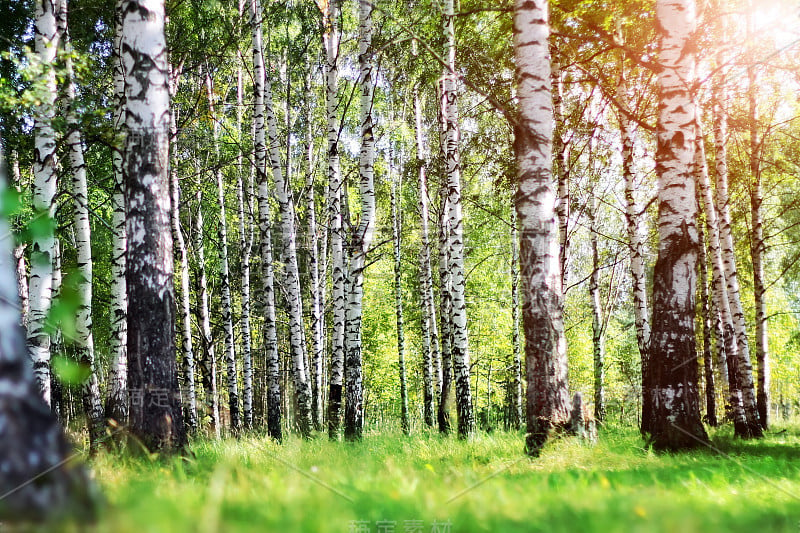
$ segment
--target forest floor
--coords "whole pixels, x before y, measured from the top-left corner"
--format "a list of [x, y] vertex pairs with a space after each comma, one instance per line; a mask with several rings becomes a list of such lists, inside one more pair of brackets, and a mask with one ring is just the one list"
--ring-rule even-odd
[[732, 438], [725, 428], [712, 434], [713, 447], [674, 455], [648, 452], [634, 428], [605, 428], [595, 446], [565, 438], [549, 444], [538, 459], [529, 459], [522, 454], [522, 433], [481, 433], [467, 443], [433, 433], [367, 433], [362, 443], [332, 443], [322, 436], [307, 442], [293, 437], [280, 446], [263, 437], [194, 442], [190, 447], [195, 457], [166, 460], [106, 452], [91, 460], [91, 467], [107, 502], [94, 531], [153, 532], [285, 531], [383, 533], [492, 531], [501, 532], [667, 531], [684, 533], [722, 531], [800, 531], [800, 424], [773, 428], [763, 441], [747, 442]]

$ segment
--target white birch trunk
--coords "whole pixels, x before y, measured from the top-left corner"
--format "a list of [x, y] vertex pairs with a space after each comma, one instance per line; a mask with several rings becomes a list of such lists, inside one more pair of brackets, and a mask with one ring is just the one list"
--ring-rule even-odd
[[265, 114], [265, 67], [263, 55], [262, 16], [260, 0], [251, 0], [254, 101], [253, 124], [254, 132], [255, 166], [258, 188], [258, 197], [261, 267], [261, 298], [264, 307], [263, 342], [263, 349], [265, 353], [267, 401], [267, 415], [268, 435], [278, 441], [282, 441], [280, 364], [276, 326], [273, 259], [271, 236], [271, 220], [267, 174], [267, 156]]
[[[35, 50], [39, 61], [45, 68], [40, 104], [34, 108], [34, 151], [32, 194], [32, 206], [37, 217], [53, 218], [58, 177], [57, 172], [56, 135], [52, 122], [55, 116], [56, 88], [56, 73], [53, 67], [60, 39], [57, 23], [57, 0], [37, 0], [34, 28]], [[30, 257], [29, 307], [27, 337], [28, 350], [32, 360], [34, 375], [45, 401], [49, 406], [51, 394], [50, 371], [50, 338], [45, 329], [45, 323], [52, 301], [52, 266], [55, 236], [49, 231], [42, 234], [36, 233], [32, 238]]]
[[225, 190], [225, 183], [220, 159], [219, 140], [219, 125], [222, 118], [216, 114], [213, 92], [213, 81], [209, 72], [206, 76], [206, 86], [210, 112], [213, 123], [213, 141], [217, 158], [215, 166], [215, 177], [217, 193], [217, 202], [219, 210], [218, 231], [220, 262], [220, 274], [222, 318], [227, 379], [228, 402], [230, 418], [230, 429], [234, 435], [238, 433], [241, 427], [239, 403], [238, 378], [234, 342], [234, 332], [230, 285], [230, 279], [228, 255], [228, 238]]
[[518, 187], [515, 200], [520, 223], [520, 256], [527, 383], [527, 427], [526, 446], [529, 454], [537, 455], [553, 429], [565, 426], [569, 419], [570, 407], [567, 386], [566, 344], [563, 325], [563, 294], [557, 212], [557, 189], [552, 174], [553, 105], [551, 91], [548, 14], [545, 0], [515, 0], [513, 18], [517, 92], [519, 104], [518, 122], [515, 126], [514, 149], [518, 167]]
[[332, 280], [332, 321], [328, 421], [329, 438], [337, 439], [340, 426], [343, 397], [344, 363], [345, 295], [346, 280], [345, 269], [343, 222], [341, 205], [342, 181], [340, 170], [339, 141], [340, 131], [338, 85], [338, 61], [340, 36], [338, 26], [340, 0], [328, 0], [323, 11], [323, 46], [325, 50], [325, 58], [323, 66], [326, 88], [327, 154], [328, 203], [330, 236]]
[[67, 132], [66, 137], [68, 166], [72, 179], [72, 190], [74, 202], [73, 221], [75, 233], [77, 286], [77, 297], [78, 303], [76, 312], [74, 342], [77, 360], [90, 371], [82, 385], [82, 399], [90, 437], [90, 449], [95, 453], [103, 436], [104, 426], [104, 416], [97, 376], [92, 329], [92, 309], [93, 265], [91, 251], [91, 233], [88, 202], [88, 193], [83, 144], [80, 129], [80, 122], [74, 109], [76, 92], [71, 54], [72, 49], [68, 31], [67, 0], [61, 0], [61, 8], [59, 12], [59, 29], [66, 54], [65, 62], [66, 86], [65, 97]]
[[126, 278], [128, 290], [128, 348], [130, 389], [141, 394], [141, 403], [130, 402], [130, 426], [132, 432], [148, 449], [170, 451], [182, 448], [186, 442], [178, 385], [175, 352], [175, 311], [173, 243], [170, 228], [171, 199], [168, 172], [170, 107], [167, 50], [164, 32], [165, 18], [164, 0], [125, 0], [122, 7], [123, 25], [121, 48], [125, 81], [127, 130], [125, 164], [128, 249]]
[[352, 254], [348, 271], [347, 303], [345, 313], [345, 384], [346, 388], [345, 415], [345, 439], [356, 440], [362, 438], [364, 418], [363, 399], [362, 345], [361, 328], [364, 272], [368, 252], [374, 236], [375, 214], [374, 166], [375, 158], [375, 140], [373, 130], [373, 99], [375, 83], [375, 71], [372, 46], [373, 28], [372, 14], [374, 5], [368, 0], [359, 0], [359, 34], [358, 47], [360, 102], [359, 114], [361, 127], [361, 145], [359, 161], [359, 189], [361, 201], [360, 219], [350, 238], [349, 247]]
[[469, 379], [470, 361], [468, 346], [467, 311], [465, 294], [466, 284], [464, 265], [464, 238], [461, 194], [460, 155], [459, 151], [460, 135], [457, 101], [457, 92], [456, 53], [453, 0], [444, 0], [444, 32], [446, 40], [447, 71], [443, 80], [442, 106], [445, 135], [444, 141], [448, 199], [447, 215], [449, 228], [448, 243], [448, 269], [452, 276], [451, 302], [452, 306], [452, 358], [458, 418], [458, 435], [463, 438], [473, 433], [475, 425]]
[[[768, 427], [770, 395], [770, 368], [768, 344], [767, 311], [765, 271], [764, 266], [767, 250], [764, 238], [764, 226], [762, 210], [763, 194], [761, 162], [762, 141], [759, 136], [758, 77], [755, 65], [748, 68], [749, 141], [749, 162], [751, 178], [749, 189], [751, 212], [751, 257], [753, 268], [753, 283], [755, 314], [755, 348], [758, 367], [758, 386], [756, 400], [760, 424], [765, 431]], [[747, 402], [750, 393], [749, 388], [743, 392]], [[752, 376], [752, 369], [745, 365], [745, 373], [749, 372]], [[750, 12], [748, 22], [752, 23], [753, 16]], [[750, 7], [754, 7], [751, 0]]]
[[436, 330], [436, 316], [434, 303], [429, 230], [429, 203], [427, 181], [427, 166], [423, 134], [422, 113], [422, 107], [418, 90], [414, 89], [415, 136], [417, 163], [419, 167], [418, 174], [420, 221], [420, 262], [422, 297], [422, 313], [421, 326], [423, 342], [423, 419], [426, 426], [433, 427], [434, 423], [435, 396], [441, 388], [441, 366], [438, 355], [438, 336]]
[[[252, 341], [250, 317], [251, 313], [251, 259], [253, 239], [252, 204], [253, 197], [252, 184], [252, 174], [248, 172], [250, 179], [245, 178], [244, 160], [242, 147], [244, 142], [243, 127], [244, 88], [243, 79], [243, 57], [238, 57], [237, 74], [237, 133], [239, 145], [237, 156], [237, 201], [239, 225], [239, 245], [241, 257], [241, 273], [242, 277], [241, 294], [241, 310], [240, 323], [243, 389], [243, 408], [242, 417], [244, 430], [251, 430], [253, 426], [253, 394]], [[244, 0], [239, 0], [239, 17], [244, 20], [245, 12]]]
[[695, 57], [692, 46], [696, 20], [694, 0], [658, 0], [656, 6], [659, 34], [661, 72], [659, 76], [660, 101], [657, 134], [656, 170], [658, 177], [659, 221], [659, 251], [654, 273], [653, 306], [653, 328], [650, 346], [649, 389], [644, 392], [652, 395], [654, 417], [650, 429], [651, 444], [657, 449], [674, 450], [698, 446], [708, 438], [699, 416], [698, 370], [695, 337], [696, 270], [698, 239], [696, 212], [695, 183], [693, 177], [696, 132], [695, 123], [695, 107], [690, 90], [695, 82]]
[[125, 83], [121, 58], [122, 18], [122, 0], [117, 0], [115, 7], [115, 27], [113, 77], [114, 87], [114, 106], [113, 123], [115, 135], [112, 151], [112, 161], [114, 185], [112, 197], [112, 232], [110, 292], [111, 300], [109, 308], [111, 327], [109, 339], [109, 347], [111, 358], [108, 381], [107, 417], [123, 424], [127, 423], [128, 411], [127, 368], [127, 293], [125, 276], [126, 266], [125, 252], [127, 245], [125, 222], [125, 205], [123, 168], [124, 136]]
[[[305, 110], [307, 123], [305, 146], [307, 167], [306, 184], [306, 204], [309, 244], [308, 266], [310, 282], [311, 343], [312, 355], [311, 359], [312, 395], [312, 411], [314, 427], [318, 432], [322, 430], [324, 406], [323, 388], [324, 380], [324, 325], [323, 303], [324, 281], [321, 276], [320, 241], [316, 216], [316, 208], [313, 151], [313, 124], [310, 110], [307, 105]], [[307, 93], [310, 88], [310, 82], [307, 86]]]
[[[289, 181], [285, 179], [281, 161], [276, 117], [273, 109], [271, 83], [267, 76], [264, 85], [264, 102], [269, 146], [268, 151], [275, 187], [275, 196], [279, 208], [282, 249], [281, 258], [283, 265], [283, 284], [289, 318], [289, 339], [292, 362], [292, 370], [297, 409], [295, 416], [295, 421], [301, 434], [306, 438], [310, 437], [313, 426], [311, 408], [312, 408], [311, 387], [306, 362], [305, 337], [303, 319], [303, 308], [296, 248], [295, 208]], [[287, 169], [290, 158], [287, 152]]]
[[[390, 139], [389, 162], [389, 169], [391, 184], [390, 200], [392, 213], [393, 243], [395, 304], [398, 351], [398, 362], [401, 409], [401, 427], [405, 434], [410, 434], [410, 427], [408, 397], [408, 389], [406, 375], [405, 352], [405, 338], [403, 304], [401, 239], [402, 227], [402, 219], [399, 204], [402, 200], [402, 176], [395, 170], [393, 162], [393, 152]], [[428, 383], [430, 383], [430, 377], [428, 373]]]

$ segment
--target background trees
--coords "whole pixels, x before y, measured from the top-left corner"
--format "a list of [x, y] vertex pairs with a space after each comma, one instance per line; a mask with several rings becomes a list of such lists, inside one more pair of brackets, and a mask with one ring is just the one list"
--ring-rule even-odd
[[[523, 385], [540, 394], [538, 356], [552, 364], [547, 382], [555, 386], [546, 417], [556, 426], [567, 416], [570, 392], [581, 391], [610, 422], [635, 424], [650, 434], [664, 404], [650, 393], [665, 374], [649, 374], [653, 344], [674, 332], [653, 314], [667, 308], [649, 292], [666, 287], [653, 276], [657, 249], [665, 247], [666, 229], [656, 219], [667, 181], [653, 179], [666, 168], [658, 147], [658, 74], [669, 57], [654, 47], [656, 4], [643, 0], [610, 7], [600, 2], [550, 2], [549, 37], [537, 36], [552, 58], [545, 72], [545, 50], [525, 64], [511, 4], [464, 2], [459, 6], [420, 0], [403, 9], [388, 3], [247, 1], [237, 6], [214, 2], [167, 2], [166, 46], [159, 68], [171, 91], [171, 174], [169, 223], [180, 268], [179, 385], [186, 405], [197, 402], [197, 428], [208, 431], [268, 425], [271, 436], [323, 427], [337, 439], [343, 406], [351, 436], [403, 416], [397, 309], [402, 307], [410, 432], [437, 422], [446, 432], [457, 414], [459, 435], [504, 424], [517, 427]], [[740, 436], [752, 436], [777, 403], [789, 406], [798, 393], [792, 356], [796, 342], [797, 208], [791, 178], [795, 169], [796, 109], [783, 97], [793, 86], [797, 60], [792, 30], [780, 27], [783, 2], [753, 14], [750, 29], [738, 23], [748, 5], [713, 3], [698, 13], [698, 81], [687, 96], [707, 128], [693, 131], [706, 154], [689, 172], [706, 167], [708, 186], [701, 196], [712, 299], [708, 334], [691, 334], [692, 301], [685, 300], [685, 353], [705, 342], [711, 352], [681, 369], [711, 368], [715, 380], [693, 381], [696, 393], [730, 405]], [[4, 20], [14, 38], [4, 45], [1, 126], [17, 168], [24, 207], [14, 222], [25, 248], [19, 249], [31, 290], [30, 347], [49, 344], [52, 330], [64, 329], [66, 345], [53, 353], [55, 384], [65, 383], [65, 418], [73, 417], [75, 392], [63, 368], [80, 359], [80, 344], [61, 318], [90, 303], [73, 290], [80, 275], [92, 282], [91, 331], [95, 343], [99, 390], [107, 400], [107, 415], [122, 423], [134, 383], [125, 383], [124, 327], [124, 249], [135, 250], [122, 231], [122, 120], [133, 121], [119, 65], [115, 7], [95, 0], [71, 0], [71, 53], [62, 45], [25, 52], [26, 26], [38, 20], [30, 2]], [[63, 247], [64, 287], [46, 318], [41, 282], [54, 267], [39, 257], [54, 237]], [[80, 131], [85, 147], [86, 189], [68, 187], [70, 134]], [[73, 62], [75, 88], [69, 125], [54, 110], [69, 59]], [[539, 97], [553, 107], [526, 127], [529, 75], [521, 67], [535, 69]], [[521, 380], [515, 334], [518, 316], [527, 317], [527, 359], [536, 374]], [[532, 276], [546, 276], [553, 300], [534, 314], [534, 283]], [[518, 222], [507, 198], [535, 175], [548, 189], [533, 188], [517, 198]], [[694, 252], [701, 243], [692, 228], [694, 195], [687, 192], [684, 219]], [[552, 351], [530, 337], [551, 318], [554, 323]], [[86, 272], [85, 224], [73, 227], [72, 204], [91, 233], [92, 274]], [[371, 40], [359, 39], [359, 7], [371, 8]], [[520, 310], [514, 303], [515, 244], [521, 246]], [[558, 260], [559, 283], [530, 265]], [[548, 212], [531, 217], [538, 193], [545, 193]], [[60, 178], [59, 190], [44, 178], [45, 162]], [[36, 225], [52, 218], [55, 231], [36, 233]], [[42, 380], [51, 371], [37, 350]], [[42, 22], [52, 4], [40, 2]], [[554, 223], [558, 250], [550, 249]]]

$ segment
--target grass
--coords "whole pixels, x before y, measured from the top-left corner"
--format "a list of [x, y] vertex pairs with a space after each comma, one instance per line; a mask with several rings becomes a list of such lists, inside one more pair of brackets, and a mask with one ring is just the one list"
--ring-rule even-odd
[[193, 459], [137, 459], [120, 453], [104, 453], [92, 460], [92, 468], [108, 502], [94, 530], [116, 532], [317, 531], [321, 532], [376, 531], [424, 531], [450, 531], [549, 532], [570, 531], [673, 531], [682, 533], [718, 531], [800, 531], [800, 427], [791, 426], [756, 443], [733, 439], [725, 430], [713, 434], [713, 442], [724, 455], [710, 449], [664, 456], [644, 450], [636, 429], [607, 428], [595, 446], [564, 438], [548, 445], [537, 460], [522, 456], [523, 436], [517, 433], [480, 434], [466, 443], [427, 432], [406, 436], [395, 433], [370, 433], [359, 443], [333, 443], [322, 437], [306, 442], [293, 438], [281, 446], [257, 436], [219, 441], [197, 441], [192, 444]]

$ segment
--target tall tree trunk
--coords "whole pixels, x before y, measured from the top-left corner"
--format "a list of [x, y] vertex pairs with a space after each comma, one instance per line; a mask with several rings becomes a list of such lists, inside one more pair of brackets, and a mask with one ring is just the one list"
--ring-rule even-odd
[[512, 346], [512, 363], [510, 384], [511, 388], [510, 393], [511, 397], [509, 427], [515, 430], [520, 428], [523, 422], [523, 408], [521, 362], [521, 349], [519, 323], [520, 322], [519, 311], [520, 292], [519, 287], [519, 242], [518, 221], [516, 209], [512, 204], [511, 215], [511, 245], [512, 249], [511, 266]]
[[423, 134], [422, 105], [418, 89], [414, 87], [415, 140], [418, 171], [418, 186], [420, 218], [420, 249], [421, 299], [422, 309], [421, 326], [423, 345], [423, 420], [428, 427], [433, 427], [436, 402], [435, 396], [441, 386], [441, 365], [438, 354], [438, 338], [433, 289], [429, 227], [429, 203], [427, 179], [427, 162], [425, 158], [425, 147]]
[[[190, 275], [187, 249], [181, 226], [180, 213], [182, 203], [181, 196], [181, 190], [178, 179], [177, 164], [178, 154], [174, 143], [171, 152], [170, 180], [172, 205], [171, 216], [171, 228], [173, 241], [177, 247], [178, 257], [178, 267], [180, 275], [180, 305], [178, 313], [180, 328], [181, 347], [183, 366], [183, 389], [182, 396], [184, 403], [184, 418], [188, 432], [194, 435], [198, 426], [195, 374], [195, 357], [192, 334], [191, 317]], [[173, 112], [170, 121], [171, 135], [172, 139], [177, 139], [177, 126]], [[172, 72], [172, 95], [176, 92], [179, 74]]]
[[[636, 185], [636, 175], [634, 167], [634, 140], [632, 123], [625, 112], [620, 112], [618, 116], [622, 141], [622, 170], [625, 183], [625, 198], [626, 204], [625, 215], [630, 257], [635, 328], [641, 364], [642, 380], [642, 412], [640, 429], [643, 434], [649, 434], [654, 415], [651, 395], [646, 393], [650, 386], [648, 369], [651, 331], [647, 292], [647, 279], [644, 255], [644, 244], [640, 229], [640, 223], [643, 216], [635, 197]], [[628, 99], [627, 85], [623, 76], [618, 91], [619, 99], [627, 106]]]
[[518, 185], [515, 202], [521, 228], [520, 251], [527, 385], [527, 426], [526, 447], [528, 454], [537, 455], [553, 429], [565, 425], [569, 419], [570, 405], [567, 387], [566, 343], [563, 324], [563, 295], [556, 202], [556, 185], [552, 176], [552, 137], [553, 133], [548, 20], [547, 2], [543, 0], [515, 0], [513, 20], [514, 30], [514, 54], [516, 62], [516, 80], [519, 109], [515, 132], [514, 150], [518, 167]]
[[369, 0], [359, 0], [359, 37], [358, 46], [360, 101], [361, 145], [359, 161], [359, 189], [361, 201], [361, 210], [359, 222], [350, 237], [349, 245], [352, 255], [350, 260], [346, 310], [345, 315], [345, 397], [345, 439], [356, 440], [362, 438], [364, 420], [363, 399], [362, 345], [361, 328], [364, 272], [368, 252], [374, 236], [375, 216], [374, 164], [375, 158], [375, 140], [373, 130], [373, 99], [375, 83], [375, 71], [372, 46], [373, 26], [372, 16], [373, 6]]
[[125, 281], [127, 237], [125, 225], [125, 206], [123, 164], [125, 141], [123, 137], [126, 105], [125, 92], [125, 82], [121, 54], [122, 24], [122, 0], [117, 0], [115, 7], [115, 25], [113, 74], [114, 92], [114, 106], [113, 123], [115, 135], [112, 151], [113, 185], [112, 204], [112, 239], [110, 268], [111, 272], [110, 289], [111, 299], [109, 309], [111, 328], [109, 339], [109, 348], [111, 356], [111, 365], [109, 369], [109, 390], [105, 415], [121, 424], [127, 423], [128, 411], [127, 368], [127, 289]]
[[[56, 73], [54, 67], [60, 36], [57, 25], [57, 12], [58, 0], [36, 0], [36, 17], [34, 26], [35, 50], [39, 61], [45, 69], [40, 102], [33, 110], [34, 128], [34, 151], [32, 193], [33, 197], [32, 206], [37, 217], [53, 218], [58, 179], [57, 172], [56, 135], [52, 122], [55, 117], [56, 87]], [[27, 336], [27, 345], [33, 364], [34, 375], [45, 401], [49, 406], [51, 393], [50, 372], [50, 337], [45, 324], [52, 300], [52, 263], [56, 237], [51, 231], [33, 234], [30, 256], [30, 294]]]
[[[307, 124], [305, 142], [306, 168], [306, 200], [308, 243], [309, 247], [308, 260], [311, 326], [311, 347], [312, 417], [315, 430], [322, 431], [324, 402], [323, 392], [324, 378], [324, 318], [323, 305], [324, 281], [321, 276], [320, 245], [316, 215], [316, 210], [313, 147], [313, 123], [309, 100], [305, 100], [304, 111]], [[310, 94], [310, 79], [311, 75], [310, 70], [306, 77], [305, 93]]]
[[695, 107], [690, 91], [695, 81], [695, 56], [691, 45], [696, 25], [695, 0], [657, 0], [656, 11], [662, 69], [659, 73], [660, 104], [657, 129], [658, 145], [656, 156], [659, 210], [659, 251], [654, 273], [653, 304], [653, 323], [648, 370], [651, 389], [644, 392], [652, 395], [654, 417], [650, 430], [651, 444], [657, 449], [675, 450], [696, 447], [708, 439], [700, 418], [695, 337], [696, 270], [698, 239], [696, 216], [695, 184], [692, 173], [695, 154]]
[[[768, 346], [766, 290], [764, 264], [766, 253], [766, 244], [764, 238], [762, 207], [763, 201], [763, 191], [760, 155], [762, 143], [759, 133], [758, 87], [757, 89], [758, 78], [755, 64], [747, 69], [748, 76], [749, 140], [749, 159], [751, 179], [749, 189], [751, 213], [751, 257], [753, 268], [753, 284], [755, 311], [755, 330], [756, 358], [758, 370], [757, 406], [760, 424], [764, 430], [768, 429], [770, 394], [770, 368]], [[750, 33], [753, 15], [751, 11], [748, 15], [748, 33]], [[748, 4], [754, 9], [752, 0]]]
[[468, 344], [467, 311], [465, 295], [466, 283], [464, 264], [464, 239], [462, 205], [461, 197], [460, 136], [457, 101], [457, 86], [455, 30], [454, 25], [454, 0], [445, 0], [443, 23], [446, 42], [446, 53], [447, 67], [443, 78], [442, 109], [444, 128], [445, 171], [447, 178], [448, 204], [447, 214], [449, 234], [447, 239], [448, 249], [448, 268], [452, 277], [451, 299], [452, 359], [456, 396], [456, 405], [458, 416], [458, 435], [463, 438], [473, 433], [475, 425], [469, 379], [470, 363]]
[[209, 296], [207, 282], [204, 237], [204, 221], [202, 199], [202, 190], [199, 186], [196, 192], [197, 213], [195, 217], [194, 240], [196, 263], [197, 300], [199, 300], [199, 316], [202, 351], [202, 379], [205, 396], [205, 409], [210, 417], [211, 428], [216, 438], [220, 438], [221, 425], [217, 373], [217, 365], [214, 342], [210, 323]]
[[[21, 317], [15, 277], [15, 262], [12, 252], [13, 245], [12, 230], [3, 217], [0, 221], [0, 235], [4, 236], [0, 250], [0, 330], [4, 333], [0, 351], [0, 416], [0, 455], [3, 459], [3, 474], [0, 478], [0, 494], [4, 495], [0, 509], [0, 518], [4, 523], [48, 518], [61, 519], [66, 515], [89, 519], [93, 517], [95, 502], [91, 496], [93, 489], [84, 467], [69, 460], [73, 452], [55, 416], [42, 399], [40, 386], [36, 381], [26, 354], [24, 331], [20, 325]], [[2, 141], [0, 138], [0, 194], [5, 194], [8, 187]]]
[[[712, 285], [716, 307], [719, 311], [723, 330], [724, 351], [726, 355], [729, 379], [730, 406], [734, 420], [735, 432], [737, 436], [748, 437], [750, 432], [746, 414], [747, 406], [743, 401], [742, 384], [741, 357], [735, 335], [735, 328], [732, 315], [726, 280], [728, 272], [725, 268], [720, 242], [720, 228], [710, 186], [701, 126], [698, 113], [697, 124], [698, 137], [696, 141], [696, 167], [697, 183], [701, 192], [701, 198], [704, 204], [708, 231], [708, 239], [712, 262]], [[755, 410], [754, 402], [751, 409]]]
[[127, 254], [127, 281], [129, 302], [128, 331], [129, 381], [131, 390], [141, 394], [141, 404], [131, 401], [130, 410], [131, 433], [150, 449], [169, 451], [181, 448], [187, 443], [181, 408], [175, 357], [175, 305], [173, 279], [173, 245], [170, 230], [170, 197], [168, 172], [170, 101], [166, 43], [164, 35], [164, 0], [126, 0], [123, 4], [122, 60], [125, 76], [127, 138], [125, 164], [128, 247]]
[[269, 436], [280, 442], [282, 438], [281, 421], [282, 417], [281, 400], [280, 365], [276, 325], [273, 261], [271, 237], [271, 219], [267, 178], [267, 155], [265, 117], [265, 67], [263, 55], [262, 11], [259, 0], [251, 0], [254, 95], [254, 109], [253, 116], [255, 163], [258, 188], [258, 209], [259, 217], [261, 268], [261, 298], [264, 307], [263, 342], [267, 396], [267, 423]]
[[[253, 239], [252, 204], [253, 197], [252, 184], [252, 173], [248, 173], [250, 179], [246, 180], [245, 175], [243, 151], [244, 136], [243, 131], [243, 109], [244, 105], [243, 64], [244, 58], [239, 57], [237, 68], [237, 132], [239, 147], [237, 154], [237, 196], [239, 227], [239, 243], [241, 258], [241, 273], [242, 277], [241, 294], [241, 317], [240, 321], [243, 387], [243, 428], [250, 431], [253, 427], [253, 387], [252, 342], [250, 317], [251, 313], [251, 267], [250, 263], [251, 259]], [[244, 21], [245, 11], [244, 0], [239, 0], [239, 10], [240, 18]]]
[[715, 380], [713, 370], [713, 359], [711, 343], [712, 333], [712, 326], [711, 311], [709, 303], [706, 240], [702, 226], [698, 226], [700, 244], [699, 249], [699, 279], [702, 332], [703, 363], [705, 382], [706, 411], [705, 420], [707, 424], [713, 427], [717, 427]]
[[449, 224], [447, 219], [448, 205], [447, 189], [443, 181], [440, 190], [439, 241], [439, 265], [440, 295], [439, 302], [441, 354], [442, 376], [437, 417], [440, 432], [446, 434], [451, 430], [450, 418], [450, 408], [453, 377], [452, 357], [452, 278], [449, 269], [449, 252], [447, 244], [449, 232]]
[[226, 209], [225, 186], [219, 147], [219, 125], [222, 117], [216, 115], [213, 86], [213, 81], [209, 72], [206, 76], [206, 86], [210, 112], [213, 123], [213, 140], [216, 155], [215, 170], [215, 177], [217, 193], [217, 202], [219, 210], [218, 231], [220, 262], [220, 276], [222, 315], [222, 322], [224, 333], [224, 343], [227, 378], [228, 402], [231, 432], [235, 435], [239, 432], [241, 424], [240, 418], [238, 380], [234, 342], [234, 333], [230, 285], [230, 278], [228, 256], [228, 238]]
[[569, 208], [570, 194], [569, 190], [570, 170], [570, 152], [569, 145], [565, 139], [566, 120], [563, 107], [563, 86], [558, 47], [550, 43], [550, 63], [551, 91], [553, 100], [554, 126], [552, 143], [553, 165], [557, 180], [557, 192], [558, 196], [557, 211], [559, 230], [560, 263], [562, 282], [562, 289], [567, 288], [569, 243]]
[[[295, 208], [288, 177], [286, 179], [281, 163], [276, 119], [272, 104], [272, 92], [270, 79], [265, 77], [264, 90], [264, 103], [266, 115], [269, 160], [275, 184], [275, 196], [279, 208], [282, 249], [281, 258], [283, 265], [283, 284], [289, 319], [289, 340], [292, 364], [292, 370], [296, 407], [295, 420], [301, 434], [309, 438], [313, 427], [311, 387], [306, 362], [306, 346], [303, 319], [303, 308], [296, 248]], [[291, 156], [287, 152], [287, 166]]]
[[592, 268], [589, 283], [589, 290], [592, 312], [592, 334], [594, 381], [594, 416], [596, 421], [601, 422], [605, 419], [605, 390], [604, 386], [605, 370], [605, 347], [603, 309], [600, 291], [600, 263], [598, 238], [597, 234], [598, 228], [597, 222], [598, 200], [594, 193], [590, 191], [588, 200], [587, 215], [589, 219], [590, 245], [592, 260]]
[[71, 56], [72, 48], [69, 36], [67, 0], [61, 0], [61, 8], [59, 14], [59, 29], [66, 54], [65, 63], [65, 71], [67, 84], [65, 98], [67, 132], [66, 137], [68, 166], [72, 179], [72, 190], [74, 202], [73, 219], [77, 260], [77, 299], [78, 303], [75, 321], [74, 343], [77, 359], [90, 372], [81, 386], [82, 399], [90, 437], [90, 451], [96, 452], [104, 433], [104, 416], [97, 376], [92, 329], [92, 307], [93, 269], [87, 183], [83, 144], [80, 129], [80, 121], [75, 110], [76, 90]]
[[[405, 354], [405, 338], [403, 304], [402, 277], [401, 237], [402, 229], [402, 220], [400, 206], [402, 199], [402, 175], [393, 168], [393, 155], [390, 143], [389, 163], [391, 186], [391, 195], [390, 199], [393, 225], [393, 243], [396, 323], [397, 331], [399, 380], [401, 409], [401, 426], [404, 433], [409, 434], [410, 430], [408, 395], [408, 389], [406, 377]], [[428, 375], [428, 383], [430, 383], [430, 375]]]
[[345, 288], [346, 284], [341, 202], [342, 184], [340, 169], [339, 144], [340, 127], [339, 116], [338, 77], [339, 33], [338, 27], [339, 7], [340, 0], [330, 0], [321, 3], [323, 7], [323, 45], [326, 52], [323, 67], [326, 89], [327, 154], [328, 203], [332, 269], [332, 321], [330, 375], [328, 409], [328, 426], [329, 438], [337, 439], [341, 422], [341, 410], [343, 398], [345, 307]]

